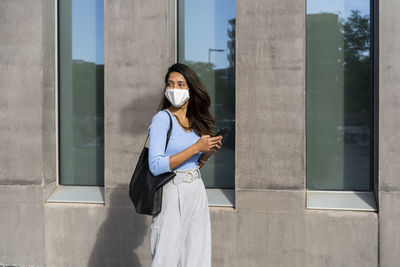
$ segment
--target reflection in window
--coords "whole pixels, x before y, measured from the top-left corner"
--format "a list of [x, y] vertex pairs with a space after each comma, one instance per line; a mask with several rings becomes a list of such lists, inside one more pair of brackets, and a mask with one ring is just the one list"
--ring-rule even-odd
[[202, 1], [190, 0], [179, 0], [178, 5], [178, 61], [192, 67], [197, 73], [206, 87], [211, 99], [210, 111], [216, 116], [216, 125], [217, 129], [226, 127], [230, 130], [224, 136], [222, 148], [202, 167], [202, 175], [207, 188], [234, 188], [235, 152], [235, 60], [236, 12], [234, 0], [206, 0]]
[[103, 94], [104, 80], [104, 51], [103, 0], [63, 0], [58, 2], [59, 12], [58, 16], [59, 20], [59, 116], [59, 166], [60, 184], [69, 185], [104, 185], [104, 128], [103, 124], [104, 118], [103, 104], [104, 100]]
[[322, 190], [372, 190], [373, 158], [372, 159], [373, 139], [373, 94], [372, 77], [370, 0], [349, 1], [341, 0], [307, 0], [307, 149], [307, 188]]

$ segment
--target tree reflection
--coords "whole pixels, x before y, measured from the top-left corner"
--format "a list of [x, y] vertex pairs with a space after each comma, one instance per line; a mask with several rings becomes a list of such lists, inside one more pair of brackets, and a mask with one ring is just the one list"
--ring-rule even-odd
[[344, 71], [345, 75], [344, 79], [345, 95], [344, 99], [345, 103], [345, 113], [350, 115], [345, 116], [345, 124], [354, 126], [369, 125], [370, 99], [370, 86], [371, 82], [370, 61], [370, 21], [369, 16], [362, 16], [358, 10], [352, 10], [351, 15], [343, 23], [344, 51]]
[[372, 126], [372, 80], [370, 16], [361, 14], [359, 10], [351, 10], [350, 16], [343, 18], [337, 14], [329, 13], [307, 14], [307, 21], [307, 162], [307, 188], [312, 189], [345, 190], [371, 190], [370, 155]]
[[224, 134], [223, 145], [219, 152], [214, 155], [212, 160], [202, 169], [203, 177], [206, 187], [227, 188], [234, 188], [234, 171], [235, 131], [235, 50], [236, 18], [227, 20], [227, 28], [226, 33], [228, 38], [226, 45], [228, 52], [226, 59], [226, 68], [217, 68], [213, 62], [194, 61], [180, 58], [180, 62], [187, 64], [195, 70], [206, 87], [211, 99], [211, 112], [216, 116], [216, 129], [229, 128], [228, 134]]

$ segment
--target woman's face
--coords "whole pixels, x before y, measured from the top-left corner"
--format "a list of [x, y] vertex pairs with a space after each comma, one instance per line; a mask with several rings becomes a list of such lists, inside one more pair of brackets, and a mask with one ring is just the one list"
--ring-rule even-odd
[[166, 86], [167, 89], [184, 89], [189, 90], [188, 86], [185, 79], [183, 75], [177, 72], [171, 72], [169, 75], [168, 80]]

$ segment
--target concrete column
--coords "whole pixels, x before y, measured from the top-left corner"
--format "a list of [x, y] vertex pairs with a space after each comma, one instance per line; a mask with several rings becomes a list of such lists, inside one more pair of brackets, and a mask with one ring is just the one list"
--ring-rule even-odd
[[169, 36], [174, 33], [175, 25], [170, 22], [174, 14], [168, 14], [175, 9], [169, 7], [174, 1], [162, 0], [140, 1], [118, 0], [105, 2], [105, 101], [105, 187], [112, 187], [118, 184], [128, 184], [138, 158], [142, 149], [152, 117], [157, 111], [156, 109], [163, 93], [164, 83], [163, 79], [168, 67], [173, 61], [174, 56], [170, 53], [174, 44]]
[[52, 19], [48, 17], [52, 13], [45, 9], [51, 5], [50, 1], [30, 0], [5, 0], [0, 2], [0, 144], [0, 218], [0, 264], [40, 266], [44, 265], [43, 181], [55, 178], [54, 169], [54, 154], [44, 154], [52, 150], [51, 127], [52, 115], [51, 92], [53, 88], [53, 76], [47, 71], [55, 69], [51, 62], [55, 57], [48, 53], [51, 49], [51, 44], [44, 37], [52, 28]]
[[279, 1], [275, 0], [261, 1], [245, 1], [237, 0], [237, 51], [236, 122], [237, 135], [236, 144], [237, 159], [236, 189], [304, 189], [305, 185], [304, 147], [305, 141], [305, 1]]
[[380, 241], [380, 266], [385, 267], [398, 266], [400, 259], [399, 248], [400, 250], [400, 230], [399, 226], [400, 216], [400, 181], [399, 177], [400, 169], [400, 143], [398, 138], [400, 130], [400, 19], [398, 15], [400, 9], [400, 2], [393, 0], [379, 1], [379, 209], [380, 221], [379, 225]]

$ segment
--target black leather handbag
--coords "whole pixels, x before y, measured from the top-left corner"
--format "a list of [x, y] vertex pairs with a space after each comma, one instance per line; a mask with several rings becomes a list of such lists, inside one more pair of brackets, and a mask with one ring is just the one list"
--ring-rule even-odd
[[[149, 170], [148, 155], [148, 147], [145, 146], [149, 136], [148, 134], [142, 150], [142, 151], [134, 171], [129, 186], [129, 195], [135, 207], [137, 214], [157, 215], [161, 211], [162, 201], [162, 187], [171, 180], [172, 180], [177, 173], [171, 172], [167, 172], [154, 177]], [[166, 150], [169, 140], [171, 132], [173, 126], [171, 117], [169, 113], [164, 111], [168, 113], [170, 121], [170, 127], [167, 134], [165, 149]]]

